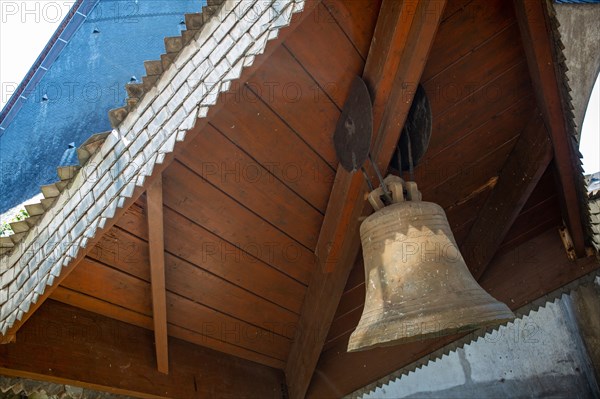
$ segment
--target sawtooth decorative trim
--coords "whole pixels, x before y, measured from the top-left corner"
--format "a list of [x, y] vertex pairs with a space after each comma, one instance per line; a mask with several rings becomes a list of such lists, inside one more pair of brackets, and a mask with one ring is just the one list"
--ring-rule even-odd
[[[380, 379], [346, 396], [346, 398], [355, 399], [360, 399], [365, 395], [374, 393], [376, 389], [384, 387], [404, 376], [423, 368], [455, 351], [480, 340], [488, 338], [489, 335], [507, 328], [509, 328], [515, 324], [516, 320], [503, 323], [493, 328], [475, 330], [462, 338], [455, 341]], [[518, 321], [525, 317], [531, 317], [533, 313], [537, 312], [543, 308], [562, 299], [563, 295], [569, 295], [581, 285], [593, 283], [599, 276], [600, 272], [596, 270], [540, 298], [514, 311]]]

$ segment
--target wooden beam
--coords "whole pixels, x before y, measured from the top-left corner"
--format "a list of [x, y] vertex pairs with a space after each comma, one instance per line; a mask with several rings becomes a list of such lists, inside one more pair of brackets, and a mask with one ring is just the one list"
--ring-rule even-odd
[[[371, 153], [379, 168], [385, 172], [390, 161], [423, 70], [445, 5], [445, 1], [415, 1], [383, 0], [363, 75], [371, 94], [374, 108], [374, 135]], [[366, 185], [361, 173], [349, 174], [339, 165], [316, 250], [320, 266], [312, 276], [305, 299], [296, 335], [286, 366], [286, 376], [290, 398], [303, 398], [309, 385], [345, 284], [360, 247], [358, 233], [359, 217], [370, 209], [365, 204]], [[369, 174], [374, 177], [374, 170], [369, 165]]]
[[[147, 187], [170, 165], [177, 155], [182, 152], [184, 145], [192, 141], [214, 116], [222, 110], [227, 101], [222, 99], [227, 95], [222, 95], [217, 103], [210, 108], [206, 118], [198, 119], [194, 127], [187, 133], [185, 141], [176, 143], [174, 151], [166, 156], [162, 164], [156, 165], [152, 174], [146, 179], [143, 187], [137, 187], [131, 197], [126, 200], [122, 208], [118, 208], [113, 218], [107, 221], [103, 229], [98, 229], [94, 238], [89, 240], [86, 248], [81, 248], [77, 256], [68, 266], [64, 268], [60, 276], [54, 280], [54, 284], [50, 287], [46, 287], [44, 294], [39, 297], [37, 302], [31, 305], [29, 311], [8, 330], [4, 336], [0, 334], [0, 344], [8, 343], [15, 339], [16, 334], [29, 318], [44, 302], [77, 265], [95, 246], [105, 233], [109, 231], [130, 206], [145, 192]], [[293, 16], [290, 25], [280, 30], [277, 40], [270, 41], [263, 54], [257, 57], [251, 67], [244, 69], [238, 81], [243, 82], [247, 81], [285, 40], [303, 21], [322, 0], [305, 0], [304, 11]]]
[[54, 301], [49, 299], [19, 332], [19, 339], [16, 343], [0, 346], [0, 374], [78, 386], [134, 397], [157, 398], [206, 398], [210, 397], [231, 398], [249, 397], [254, 398], [273, 397], [274, 392], [280, 392], [284, 382], [283, 373], [279, 370], [215, 351], [177, 339], [170, 339], [170, 357], [174, 366], [168, 375], [159, 372], [154, 365], [154, 353], [150, 349], [154, 338], [151, 331]]
[[160, 176], [147, 188], [147, 211], [149, 239], [149, 252], [150, 266], [154, 333], [155, 339], [156, 355], [158, 370], [163, 373], [168, 374], [169, 367], [166, 303], [165, 265], [164, 246], [163, 209], [162, 175]]
[[559, 73], [558, 61], [555, 52], [555, 44], [552, 38], [552, 28], [545, 0], [514, 0], [515, 10], [530, 73], [539, 109], [542, 113], [545, 124], [550, 134], [554, 149], [556, 165], [560, 182], [558, 186], [564, 200], [563, 215], [572, 237], [576, 253], [580, 257], [585, 256], [585, 238], [583, 224], [581, 218], [581, 204], [578, 197], [578, 176], [581, 172], [580, 162], [572, 143], [571, 131], [568, 118], [569, 110], [563, 109], [562, 94], [563, 77]]
[[469, 269], [475, 278], [479, 279], [492, 259], [524, 205], [550, 163], [553, 155], [552, 145], [540, 114], [537, 110], [520, 136], [508, 158], [498, 178], [496, 186], [481, 210], [461, 248], [461, 252]]

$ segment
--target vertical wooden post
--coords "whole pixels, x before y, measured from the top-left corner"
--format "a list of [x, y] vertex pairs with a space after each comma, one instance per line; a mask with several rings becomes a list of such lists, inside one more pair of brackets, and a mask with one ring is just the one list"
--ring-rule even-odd
[[162, 174], [147, 188], [147, 212], [149, 235], [149, 246], [153, 316], [156, 353], [158, 371], [168, 375], [168, 344], [167, 327], [166, 304], [166, 292], [164, 258], [163, 202], [162, 187]]

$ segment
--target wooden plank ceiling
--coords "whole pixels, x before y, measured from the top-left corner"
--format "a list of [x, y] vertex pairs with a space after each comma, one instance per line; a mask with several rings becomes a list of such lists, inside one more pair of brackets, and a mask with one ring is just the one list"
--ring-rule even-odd
[[[338, 164], [331, 139], [353, 77], [362, 74], [380, 8], [380, 0], [324, 0], [293, 32], [248, 79], [235, 85], [220, 100], [221, 109], [163, 173], [163, 199], [167, 318], [169, 336], [275, 368], [285, 368], [309, 281], [317, 266], [315, 250]], [[422, 78], [431, 103], [434, 123], [431, 143], [414, 176], [425, 199], [444, 206], [457, 241], [461, 244], [496, 183], [499, 174], [536, 105], [513, 5], [503, 0], [449, 1]], [[52, 299], [147, 329], [153, 329], [148, 239], [147, 200], [143, 195], [118, 221], [52, 295]], [[502, 254], [562, 222], [551, 164], [499, 248]], [[364, 277], [360, 258], [352, 271], [325, 344], [323, 359], [327, 359], [328, 350], [344, 347], [361, 314], [364, 297]], [[344, 393], [367, 381], [342, 381], [337, 389]], [[328, 392], [317, 380], [313, 393]]]
[[[221, 99], [223, 108], [163, 173], [164, 225], [168, 328], [170, 335], [201, 345], [274, 367], [283, 368], [291, 345], [307, 285], [316, 263], [315, 248], [338, 162], [330, 140], [353, 77], [362, 72], [379, 6], [370, 1], [347, 3], [332, 1], [322, 3], [244, 84], [234, 85]], [[152, 328], [152, 314], [146, 200], [144, 195], [119, 221], [53, 294], [54, 299], [147, 328]]]

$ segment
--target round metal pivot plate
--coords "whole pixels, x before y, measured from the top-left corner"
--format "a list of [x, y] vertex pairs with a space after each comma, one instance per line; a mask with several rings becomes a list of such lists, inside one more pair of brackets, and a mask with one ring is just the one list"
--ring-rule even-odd
[[368, 156], [370, 148], [373, 126], [372, 106], [370, 96], [366, 85], [362, 79], [357, 76], [353, 81], [350, 92], [343, 109], [334, 134], [334, 144], [337, 156], [344, 169], [350, 172], [353, 172], [361, 168]]

